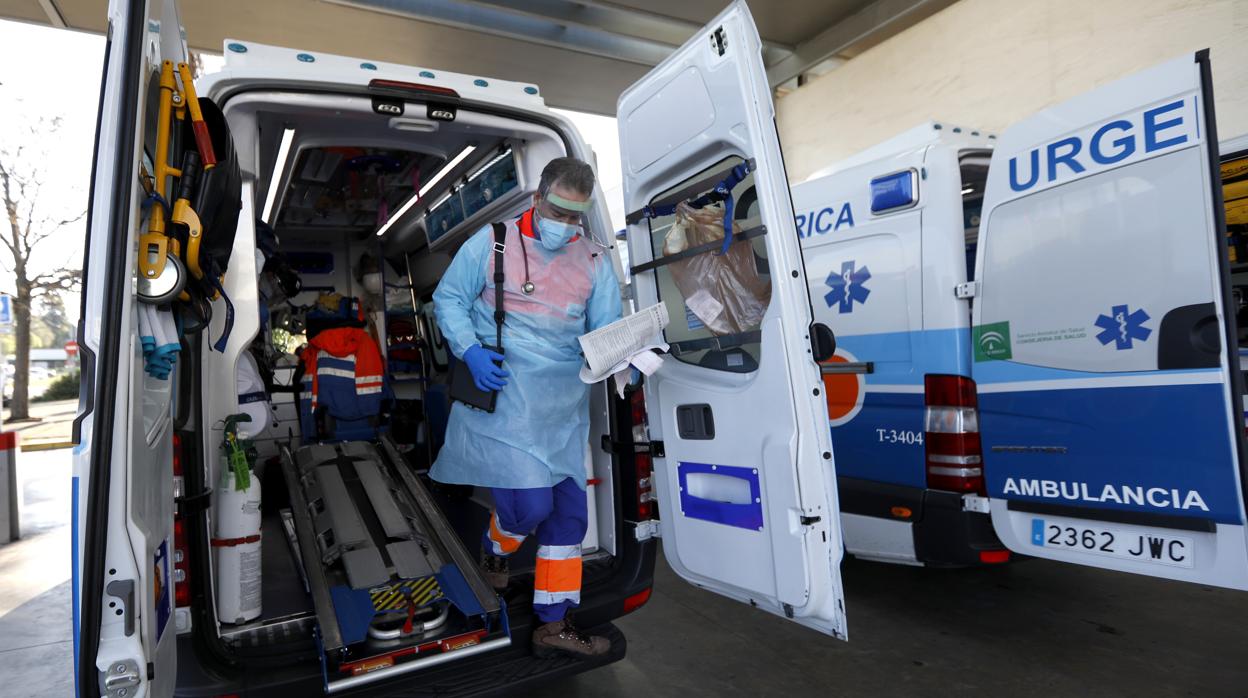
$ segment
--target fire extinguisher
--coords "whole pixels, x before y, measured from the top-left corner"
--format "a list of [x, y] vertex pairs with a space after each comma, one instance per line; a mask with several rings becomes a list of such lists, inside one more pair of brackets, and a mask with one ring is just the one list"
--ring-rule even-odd
[[211, 542], [215, 555], [217, 614], [221, 623], [238, 624], [252, 620], [261, 615], [261, 488], [259, 479], [252, 472], [245, 444], [238, 436], [237, 423], [250, 421], [250, 415], [238, 414], [226, 418], [222, 448], [225, 462], [216, 495], [214, 536]]

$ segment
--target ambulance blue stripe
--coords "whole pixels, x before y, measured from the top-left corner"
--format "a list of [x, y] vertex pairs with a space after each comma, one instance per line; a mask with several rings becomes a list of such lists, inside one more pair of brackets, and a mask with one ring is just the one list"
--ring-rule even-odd
[[831, 429], [835, 463], [838, 476], [923, 488], [926, 483], [924, 448], [916, 439], [924, 430], [924, 399], [921, 393], [868, 393], [865, 397], [862, 410], [849, 422]]
[[[1235, 460], [1228, 435], [1224, 386], [1219, 383], [1203, 383], [981, 393], [979, 397], [981, 435], [984, 447], [984, 468], [991, 497], [1075, 505], [1099, 509], [1150, 512], [1193, 517], [1229, 524], [1242, 524], [1234, 466]], [[1064, 483], [1067, 489], [1033, 496], [1014, 491], [1006, 492], [1007, 478], [1013, 480], [1013, 489], [1022, 489], [1023, 481]], [[1166, 494], [1156, 493], [1155, 502], [1120, 502], [1124, 488], [1162, 488]], [[1172, 438], [1143, 438], [1142, 434], [1163, 427]], [[1117, 496], [1104, 498], [1107, 488]], [[1203, 507], [1188, 494], [1194, 492]]]
[[929, 374], [969, 375], [971, 351], [968, 328], [944, 329], [838, 336], [838, 344], [860, 361], [874, 363], [874, 372], [865, 376], [867, 390], [861, 411], [850, 421], [831, 430], [837, 473], [841, 476], [913, 487], [926, 487], [924, 448], [920, 440], [924, 427], [923, 379]]

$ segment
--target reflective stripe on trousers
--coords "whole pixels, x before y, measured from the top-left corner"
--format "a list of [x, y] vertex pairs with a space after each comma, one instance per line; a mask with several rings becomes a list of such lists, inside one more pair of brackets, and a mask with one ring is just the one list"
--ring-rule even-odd
[[489, 525], [483, 536], [483, 547], [495, 555], [508, 556], [518, 549], [529, 532], [536, 531], [538, 547], [534, 580], [534, 609], [542, 623], [561, 620], [569, 609], [579, 604], [582, 575], [581, 543], [587, 531], [587, 493], [569, 477], [552, 487], [521, 489], [492, 488], [495, 505]]

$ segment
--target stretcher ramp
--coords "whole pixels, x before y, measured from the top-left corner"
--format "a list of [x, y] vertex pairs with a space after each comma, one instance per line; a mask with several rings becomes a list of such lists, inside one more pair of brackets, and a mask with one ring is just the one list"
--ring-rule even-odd
[[481, 577], [475, 564], [424, 487], [392, 445], [383, 441], [381, 449], [367, 442], [308, 445], [293, 452], [283, 448], [282, 468], [291, 492], [291, 517], [326, 652], [343, 650], [364, 641], [374, 623], [415, 608], [454, 606], [463, 617], [491, 618], [498, 613], [501, 604]]

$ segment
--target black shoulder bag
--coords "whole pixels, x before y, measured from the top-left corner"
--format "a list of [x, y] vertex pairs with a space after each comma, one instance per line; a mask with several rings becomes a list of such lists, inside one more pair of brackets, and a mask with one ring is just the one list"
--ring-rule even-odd
[[[449, 395], [451, 399], [491, 413], [495, 411], [497, 396], [497, 391], [480, 389], [476, 384], [467, 365], [450, 353], [450, 376]], [[493, 249], [494, 257], [495, 310], [494, 315], [496, 326], [496, 346], [483, 345], [483, 348], [504, 353], [501, 336], [505, 316], [504, 307], [504, 259], [506, 232], [505, 223], [493, 223], [494, 239]]]

